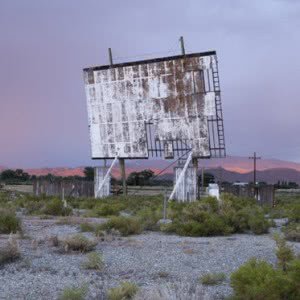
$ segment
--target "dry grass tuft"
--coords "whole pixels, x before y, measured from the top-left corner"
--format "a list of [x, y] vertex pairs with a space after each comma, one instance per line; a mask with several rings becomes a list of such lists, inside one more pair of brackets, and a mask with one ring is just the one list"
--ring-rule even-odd
[[102, 269], [104, 265], [103, 258], [101, 254], [96, 252], [92, 252], [87, 254], [87, 260], [83, 263], [83, 267], [86, 269], [96, 270], [100, 270]]
[[194, 250], [190, 248], [186, 248], [182, 250], [184, 251], [183, 252], [186, 254], [191, 254], [189, 255], [194, 254], [195, 254], [195, 250]]
[[19, 245], [18, 241], [14, 238], [11, 235], [8, 240], [6, 246], [1, 249], [0, 250], [0, 266], [14, 261], [20, 258], [21, 256]]
[[71, 287], [65, 288], [62, 292], [61, 296], [57, 299], [62, 300], [85, 300], [88, 292], [88, 287], [85, 285], [81, 287]]
[[139, 291], [134, 298], [134, 300], [163, 300], [167, 299], [178, 300], [202, 300], [209, 299], [205, 293], [202, 286], [198, 285], [193, 286], [188, 284], [167, 284], [162, 286], [151, 289], [144, 289]]
[[204, 285], [216, 285], [221, 283], [226, 279], [226, 275], [223, 273], [207, 273], [200, 277], [200, 282]]
[[53, 236], [52, 235], [49, 239], [50, 245], [54, 247], [58, 247], [59, 245], [59, 240], [57, 235]]
[[129, 282], [122, 282], [118, 287], [112, 288], [108, 291], [108, 295], [107, 296], [108, 300], [126, 300], [133, 299], [133, 298], [136, 294], [138, 292], [138, 288], [136, 284]]
[[83, 253], [85, 252], [92, 251], [96, 246], [98, 241], [89, 239], [82, 234], [76, 234], [71, 236], [61, 241], [61, 243], [65, 251], [65, 252], [74, 251], [78, 251]]
[[158, 277], [162, 278], [166, 278], [169, 277], [169, 273], [164, 271], [160, 271], [159, 273], [158, 271], [158, 275], [157, 273]]

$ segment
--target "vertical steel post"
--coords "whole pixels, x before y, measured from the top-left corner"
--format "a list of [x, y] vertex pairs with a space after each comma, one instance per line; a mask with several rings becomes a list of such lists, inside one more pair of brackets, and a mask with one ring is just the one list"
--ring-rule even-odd
[[185, 49], [183, 36], [180, 37], [181, 51], [182, 55], [185, 55]]
[[127, 189], [126, 178], [125, 163], [125, 159], [123, 158], [119, 158], [120, 167], [121, 175], [123, 190], [123, 194], [126, 195], [127, 195]]
[[201, 189], [203, 195], [204, 192], [204, 167], [202, 167], [201, 170]]
[[196, 170], [196, 178], [195, 176], [196, 184], [196, 199], [199, 199], [199, 187], [197, 178], [198, 166], [198, 159], [195, 157], [193, 157], [192, 160], [193, 168], [197, 169]]
[[111, 67], [113, 64], [112, 52], [111, 48], [108, 48], [109, 58], [109, 62]]
[[164, 198], [163, 213], [163, 219], [166, 220], [167, 216], [167, 190], [165, 187], [164, 192]]

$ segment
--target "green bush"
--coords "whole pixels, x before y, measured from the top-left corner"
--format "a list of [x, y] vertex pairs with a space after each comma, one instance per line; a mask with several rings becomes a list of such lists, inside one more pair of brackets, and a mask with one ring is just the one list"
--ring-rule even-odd
[[94, 211], [97, 216], [115, 216], [119, 215], [120, 212], [123, 208], [124, 210], [124, 204], [120, 203], [116, 203], [112, 202], [113, 203], [104, 203], [98, 204], [94, 207]]
[[289, 206], [288, 211], [288, 216], [289, 222], [299, 222], [300, 224], [300, 203], [296, 203], [296, 204]]
[[300, 223], [289, 223], [284, 229], [285, 238], [290, 241], [299, 242], [300, 242]]
[[208, 217], [201, 223], [195, 221], [191, 221], [184, 223], [182, 223], [178, 224], [175, 232], [180, 235], [185, 236], [205, 236], [222, 235], [226, 235], [231, 233], [231, 228], [226, 225], [222, 219], [215, 215], [212, 215]]
[[265, 217], [262, 208], [255, 205], [250, 205], [252, 206], [247, 206], [235, 211], [234, 209], [228, 210], [224, 213], [226, 217], [229, 224], [233, 227], [233, 231], [236, 232], [243, 233], [241, 232], [251, 231], [256, 234], [260, 234], [267, 233], [269, 228], [270, 228], [271, 224]]
[[17, 218], [14, 212], [9, 210], [2, 210], [4, 209], [0, 210], [0, 233], [4, 234], [15, 233], [18, 231], [21, 231], [21, 223], [19, 218]]
[[108, 300], [128, 300], [133, 299], [133, 298], [136, 294], [138, 290], [138, 288], [135, 284], [128, 282], [123, 282], [120, 286], [113, 288], [111, 288], [108, 292]]
[[287, 269], [288, 263], [292, 261], [294, 258], [294, 254], [292, 250], [287, 244], [285, 240], [277, 234], [273, 236], [275, 237], [274, 238], [276, 243], [277, 248], [276, 250], [276, 254], [278, 262], [278, 265], [283, 269], [281, 270], [286, 271]]
[[289, 263], [286, 275], [287, 279], [287, 282], [289, 290], [288, 293], [288, 297], [285, 299], [300, 299], [300, 259], [295, 259]]
[[44, 202], [43, 201], [33, 200], [27, 200], [24, 205], [27, 214], [32, 215], [42, 214], [42, 210], [44, 206]]
[[268, 233], [268, 231], [271, 225], [269, 221], [261, 214], [256, 214], [258, 215], [253, 215], [249, 218], [249, 222], [248, 220], [250, 230], [255, 234], [261, 234]]
[[270, 264], [264, 261], [261, 261], [254, 258], [250, 260], [239, 268], [239, 269], [231, 274], [231, 285], [234, 291], [233, 299], [241, 300], [272, 299], [284, 300], [289, 299], [300, 299], [300, 258], [296, 258], [291, 248], [287, 245], [285, 240], [278, 235], [274, 236], [277, 246], [276, 254], [279, 268], [275, 268]]
[[240, 267], [237, 271], [233, 272], [231, 276], [231, 286], [234, 291], [234, 299], [247, 300], [279, 299], [283, 299], [287, 292], [285, 288], [286, 284], [286, 280], [284, 279], [281, 271], [274, 269], [272, 265], [264, 261], [260, 261], [256, 259], [252, 259]]
[[143, 225], [144, 230], [156, 230], [160, 227], [157, 224], [160, 219], [162, 218], [162, 214], [161, 207], [157, 208], [145, 208], [137, 212], [137, 217]]
[[174, 233], [185, 236], [204, 236], [227, 235], [232, 233], [252, 231], [253, 233], [258, 234], [266, 233], [271, 225], [271, 223], [265, 218], [263, 209], [256, 204], [255, 200], [246, 198], [239, 198], [226, 194], [222, 196], [222, 200], [220, 204], [216, 198], [208, 197], [202, 200], [189, 203], [170, 203], [168, 215], [172, 220], [174, 224], [160, 225], [161, 230], [165, 232]]
[[204, 285], [216, 285], [221, 283], [226, 279], [226, 275], [223, 273], [207, 273], [200, 277], [200, 282]]
[[122, 234], [120, 235], [126, 236], [134, 234], [138, 234], [142, 232], [143, 228], [141, 223], [137, 218], [131, 217], [124, 217], [120, 216], [118, 217], [114, 217], [110, 218], [107, 222], [101, 225], [101, 229], [108, 231], [112, 230], [113, 229], [118, 231]]
[[68, 216], [72, 214], [72, 209], [69, 207], [64, 207], [63, 203], [60, 199], [56, 198], [55, 198], [53, 199], [52, 199], [47, 202], [43, 212], [45, 213], [43, 214], [58, 216]]
[[250, 230], [249, 223], [249, 215], [250, 211], [249, 207], [246, 207], [239, 210], [235, 210], [234, 208], [230, 207], [226, 207], [226, 211], [225, 208], [222, 212], [222, 214], [230, 225], [233, 228], [234, 232], [241, 233]]

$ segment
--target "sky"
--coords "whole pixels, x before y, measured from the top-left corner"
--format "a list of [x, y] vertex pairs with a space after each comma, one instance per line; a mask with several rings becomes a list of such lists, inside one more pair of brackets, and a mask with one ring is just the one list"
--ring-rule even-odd
[[90, 149], [86, 105], [82, 69], [91, 66], [108, 64], [107, 48], [112, 47], [114, 62], [120, 62], [180, 54], [179, 37], [184, 36], [186, 53], [216, 50], [218, 54], [227, 154], [237, 156], [248, 156], [255, 151], [263, 157], [300, 162], [300, 11], [300, 0], [196, 0], [192, 1], [158, 0], [119, 1], [115, 0], [0, 0], [0, 166], [27, 168], [64, 166], [71, 167], [93, 164], [90, 158]]

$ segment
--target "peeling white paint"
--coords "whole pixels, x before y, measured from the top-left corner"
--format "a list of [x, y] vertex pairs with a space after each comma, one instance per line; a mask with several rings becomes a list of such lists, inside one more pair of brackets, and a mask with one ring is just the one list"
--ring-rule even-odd
[[215, 56], [206, 56], [202, 57], [188, 57], [184, 59], [173, 59], [160, 62], [143, 63], [130, 66], [124, 66], [101, 70], [91, 70], [85, 71], [85, 79], [88, 117], [92, 154], [92, 158], [114, 158], [118, 152], [119, 157], [128, 158], [148, 158], [148, 153], [145, 123], [151, 120], [154, 124], [154, 135], [162, 141], [173, 139], [189, 139], [192, 145], [195, 157], [206, 157], [210, 156], [207, 117], [215, 115], [215, 93], [206, 91], [205, 83], [201, 76], [201, 71], [210, 69], [215, 60]]

